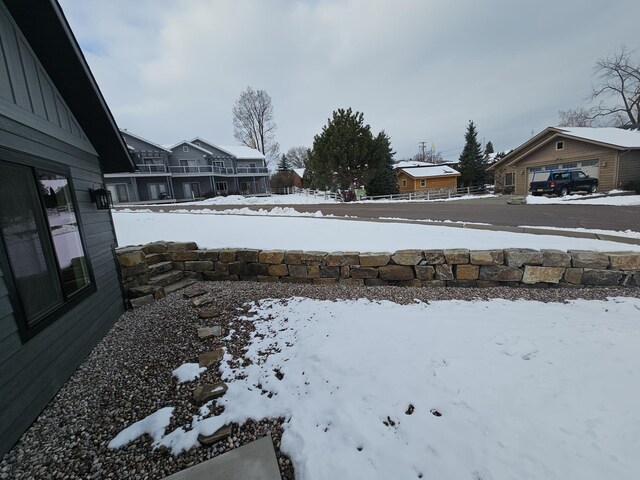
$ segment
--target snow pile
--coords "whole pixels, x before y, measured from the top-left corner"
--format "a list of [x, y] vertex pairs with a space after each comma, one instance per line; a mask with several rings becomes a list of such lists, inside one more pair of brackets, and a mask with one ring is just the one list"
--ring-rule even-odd
[[[211, 433], [225, 423], [283, 416], [287, 419], [280, 448], [292, 458], [298, 479], [353, 478], [526, 478], [635, 479], [640, 468], [640, 430], [637, 346], [640, 341], [640, 298], [616, 298], [605, 301], [576, 300], [565, 304], [499, 300], [466, 302], [445, 301], [408, 305], [362, 300], [334, 302], [295, 298], [286, 301], [266, 300], [253, 307], [247, 322], [253, 322], [256, 328], [245, 356], [252, 362], [245, 367], [230, 365], [231, 356], [225, 355], [221, 369], [230, 390], [217, 402], [226, 408], [220, 416], [203, 419], [209, 412], [206, 406], [187, 428], [182, 427], [155, 441], [154, 446], [167, 445], [175, 453], [197, 445], [197, 433]], [[122, 432], [129, 440], [137, 423]], [[136, 428], [144, 434], [153, 428]]]
[[169, 424], [174, 408], [172, 407], [166, 407], [159, 410], [119, 432], [117, 436], [108, 443], [108, 448], [116, 449], [126, 445], [141, 436], [147, 434], [153, 439], [154, 443], [162, 439], [166, 428]]
[[[245, 208], [220, 210], [204, 209], [191, 209], [193, 210], [183, 209], [171, 210], [170, 213], [175, 213], [182, 214], [186, 213], [193, 214], [231, 215], [265, 216], [287, 216], [310, 217], [324, 217], [323, 213], [319, 210], [315, 212], [299, 212], [290, 207], [275, 207], [270, 210], [264, 209], [253, 210], [245, 206]], [[135, 213], [135, 211], [129, 210], [121, 210], [126, 213]], [[139, 210], [144, 213], [149, 212], [149, 210]], [[331, 214], [326, 216], [332, 217], [335, 216]], [[160, 211], [159, 213], [164, 213], [164, 211]]]
[[200, 367], [198, 363], [186, 363], [172, 371], [172, 375], [178, 379], [178, 383], [183, 383], [196, 380], [205, 370], [206, 372], [206, 367]]
[[630, 206], [640, 205], [640, 195], [603, 196], [600, 194], [592, 194], [588, 195], [582, 195], [578, 196], [570, 195], [563, 197], [551, 197], [527, 195], [526, 200], [527, 204], [565, 204], [588, 205]]
[[354, 221], [322, 218], [222, 215], [215, 215], [160, 213], [130, 213], [114, 211], [113, 217], [119, 242], [122, 246], [143, 244], [158, 241], [194, 241], [202, 248], [249, 248], [266, 249], [373, 252], [412, 249], [471, 248], [475, 249], [526, 248], [542, 249], [546, 248], [566, 250], [573, 249], [604, 251], [640, 251], [640, 246], [599, 240], [457, 228], [428, 225]]
[[246, 197], [239, 195], [234, 195], [215, 197], [201, 201], [180, 203], [180, 205], [192, 206], [215, 205], [275, 205], [288, 204], [292, 205], [299, 204], [328, 204], [337, 203], [334, 199], [330, 198], [325, 199], [324, 196], [314, 196], [302, 194], [291, 194], [287, 195], [276, 195], [261, 197]]

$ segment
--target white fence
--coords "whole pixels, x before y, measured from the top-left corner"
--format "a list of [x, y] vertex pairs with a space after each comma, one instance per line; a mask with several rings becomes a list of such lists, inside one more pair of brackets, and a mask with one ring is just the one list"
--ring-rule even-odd
[[334, 192], [318, 190], [307, 189], [296, 187], [282, 187], [284, 188], [271, 189], [271, 193], [278, 195], [299, 194], [307, 196], [317, 197], [321, 198], [325, 200], [332, 199], [338, 202], [342, 201], [340, 194]]
[[383, 199], [396, 200], [429, 200], [453, 198], [470, 195], [484, 194], [486, 191], [484, 187], [476, 186], [478, 187], [449, 188], [433, 189], [422, 191], [416, 191], [390, 195], [374, 196], [365, 196], [360, 198], [360, 200], [379, 200]]

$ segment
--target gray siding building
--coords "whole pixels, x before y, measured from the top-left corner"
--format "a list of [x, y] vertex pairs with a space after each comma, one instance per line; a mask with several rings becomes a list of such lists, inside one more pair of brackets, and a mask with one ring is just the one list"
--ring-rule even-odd
[[145, 203], [199, 199], [222, 195], [238, 194], [245, 195], [270, 194], [269, 174], [263, 154], [257, 150], [242, 146], [219, 146], [198, 137], [189, 141], [185, 140], [166, 148], [122, 129], [122, 134], [136, 165], [136, 173], [125, 172], [105, 175], [108, 188], [115, 203]]
[[127, 149], [58, 3], [54, 0], [0, 0], [0, 456], [8, 451], [123, 312], [124, 306], [113, 250], [116, 238], [109, 210], [98, 210], [90, 192], [100, 189], [104, 183], [103, 172], [134, 170]]

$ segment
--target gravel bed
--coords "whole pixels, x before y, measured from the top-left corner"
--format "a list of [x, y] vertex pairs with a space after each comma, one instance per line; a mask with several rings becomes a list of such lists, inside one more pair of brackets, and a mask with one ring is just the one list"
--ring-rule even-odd
[[[197, 385], [220, 381], [219, 371], [212, 366], [196, 381], [178, 385], [170, 372], [184, 362], [197, 362], [198, 354], [222, 346], [239, 360], [251, 334], [250, 328], [240, 329], [236, 321], [249, 310], [245, 303], [265, 298], [285, 298], [296, 296], [325, 300], [365, 298], [408, 304], [418, 300], [522, 299], [555, 302], [573, 299], [603, 299], [609, 296], [640, 296], [640, 289], [632, 288], [433, 288], [326, 286], [237, 282], [200, 282], [190, 288], [204, 287], [216, 299], [216, 303], [200, 308], [219, 310], [220, 317], [204, 320], [197, 318], [198, 310], [179, 291], [143, 308], [125, 313], [64, 386], [32, 426], [0, 463], [0, 479], [51, 479], [121, 478], [154, 479], [166, 476], [269, 434], [273, 437], [283, 480], [296, 478], [291, 461], [279, 450], [283, 418], [265, 419], [232, 426], [232, 437], [209, 447], [198, 447], [174, 457], [167, 449], [151, 449], [149, 437], [145, 436], [118, 450], [107, 449], [107, 444], [124, 428], [163, 407], [175, 406], [169, 430], [189, 423], [198, 410], [192, 401], [192, 392]], [[236, 332], [233, 343], [221, 339], [199, 340], [195, 327], [219, 324], [227, 331], [232, 327]], [[213, 407], [213, 414], [221, 413], [221, 407]]]

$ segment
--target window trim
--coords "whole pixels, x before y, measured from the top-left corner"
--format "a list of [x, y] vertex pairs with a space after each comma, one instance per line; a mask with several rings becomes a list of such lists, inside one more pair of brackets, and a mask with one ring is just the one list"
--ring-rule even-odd
[[187, 152], [189, 151], [189, 147], [187, 146], [183, 146], [182, 149], [183, 152]]
[[[504, 185], [506, 187], [511, 187], [515, 186], [515, 179], [516, 175], [515, 172], [505, 172]], [[508, 183], [507, 180], [507, 179], [510, 175], [513, 183]]]
[[407, 185], [407, 179], [402, 179], [401, 181], [401, 185], [402, 187], [406, 187]]
[[420, 187], [425, 187], [427, 186], [427, 182], [426, 179], [420, 179]]
[[[0, 159], [5, 162], [14, 164], [31, 169], [35, 183], [35, 170], [64, 176], [68, 181], [71, 199], [74, 210], [77, 214], [78, 229], [82, 246], [85, 256], [88, 274], [90, 283], [82, 289], [66, 298], [61, 305], [55, 307], [34, 325], [30, 327], [15, 283], [13, 271], [6, 252], [5, 241], [2, 233], [0, 230], [0, 267], [6, 287], [21, 341], [24, 344], [42, 332], [67, 313], [72, 310], [93, 294], [97, 292], [97, 288], [90, 254], [86, 243], [84, 229], [78, 207], [78, 202], [69, 166], [48, 159], [13, 151], [0, 147]], [[48, 229], [47, 234], [53, 248], [53, 239], [51, 238], [49, 221], [45, 214], [44, 201], [40, 194], [39, 201], [43, 210], [44, 219]], [[62, 276], [58, 265], [58, 278]], [[58, 259], [54, 257], [54, 261], [58, 264]]]
[[564, 141], [557, 141], [556, 144], [556, 150], [563, 150], [564, 148]]

